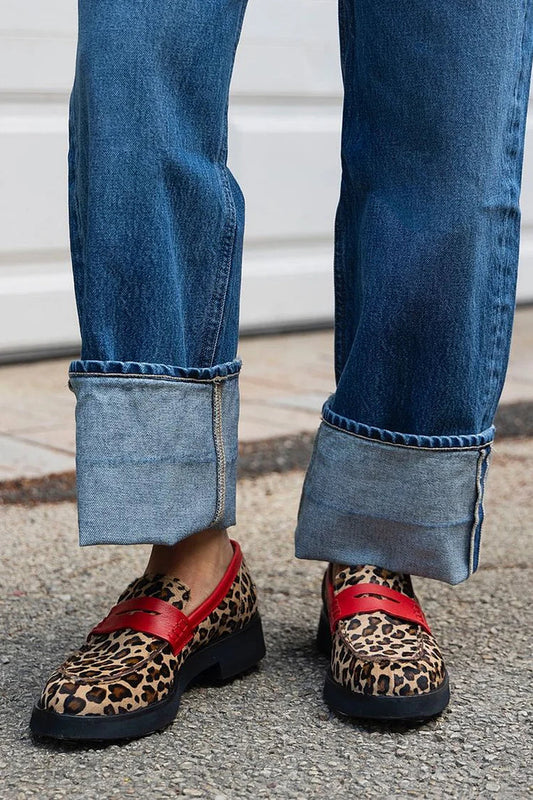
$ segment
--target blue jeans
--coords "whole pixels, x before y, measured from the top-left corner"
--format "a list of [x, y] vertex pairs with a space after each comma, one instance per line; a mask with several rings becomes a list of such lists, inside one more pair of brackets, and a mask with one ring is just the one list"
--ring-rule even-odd
[[[325, 400], [311, 460], [303, 484], [296, 531], [296, 553], [301, 558], [371, 564], [457, 583], [477, 569], [487, 467], [495, 430], [493, 422], [506, 371], [514, 311], [520, 223], [519, 200], [525, 124], [532, 55], [532, 3], [527, 0], [339, 0], [342, 69], [345, 91], [342, 142], [342, 182], [335, 227], [335, 391]], [[173, 543], [207, 527], [234, 525], [240, 359], [237, 354], [244, 201], [238, 184], [226, 165], [228, 88], [246, 0], [79, 0], [79, 43], [70, 108], [69, 180], [71, 249], [82, 342], [80, 359], [70, 363], [70, 385], [77, 397], [77, 477], [81, 543]]]

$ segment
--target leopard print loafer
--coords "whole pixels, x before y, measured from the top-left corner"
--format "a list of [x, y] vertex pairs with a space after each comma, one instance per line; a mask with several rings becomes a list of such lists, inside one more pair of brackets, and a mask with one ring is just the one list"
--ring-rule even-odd
[[324, 699], [331, 709], [348, 716], [381, 720], [424, 719], [439, 714], [449, 703], [449, 682], [442, 656], [414, 593], [410, 577], [373, 566], [358, 566], [345, 569], [333, 576], [331, 564], [323, 579], [323, 606], [317, 638], [318, 647], [332, 658], [324, 689]]
[[189, 684], [202, 673], [208, 673], [218, 680], [230, 679], [250, 669], [265, 655], [265, 649], [254, 584], [243, 560], [239, 545], [233, 541], [234, 555], [226, 573], [213, 593], [196, 610], [186, 614], [191, 591], [175, 577], [146, 574], [131, 583], [106, 618], [91, 631], [85, 644], [75, 652], [52, 674], [32, 714], [30, 727], [33, 735], [72, 740], [114, 740], [140, 737], [162, 728], [171, 723], [177, 712], [181, 696]]

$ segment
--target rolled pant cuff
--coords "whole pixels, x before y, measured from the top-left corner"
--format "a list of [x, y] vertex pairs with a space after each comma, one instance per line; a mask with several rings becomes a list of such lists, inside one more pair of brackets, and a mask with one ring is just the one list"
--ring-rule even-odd
[[76, 458], [80, 545], [103, 544], [173, 544], [204, 528], [223, 528], [235, 524], [236, 472], [240, 358], [230, 362], [206, 368], [193, 368], [111, 361], [72, 361], [69, 370], [69, 386], [76, 395]]
[[296, 532], [296, 557], [352, 564], [373, 564], [395, 571], [435, 578], [453, 584], [463, 581], [478, 568], [486, 474], [495, 430], [494, 426], [480, 433], [466, 436], [420, 436], [367, 428], [372, 435], [361, 435], [361, 424], [333, 413], [329, 403], [330, 398], [325, 403], [311, 458], [302, 489]]

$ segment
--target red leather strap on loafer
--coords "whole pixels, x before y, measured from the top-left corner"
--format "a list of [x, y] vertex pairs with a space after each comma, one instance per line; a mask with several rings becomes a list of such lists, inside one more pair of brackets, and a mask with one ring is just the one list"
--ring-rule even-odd
[[228, 592], [240, 568], [242, 561], [242, 554], [239, 544], [232, 540], [234, 552], [232, 559], [222, 579], [210, 596], [188, 616], [170, 603], [157, 598], [147, 596], [126, 600], [114, 606], [104, 620], [94, 627], [89, 634], [103, 634], [126, 628], [149, 634], [167, 641], [176, 655], [193, 637], [196, 627], [216, 609]]
[[327, 592], [328, 612], [331, 629], [333, 632], [339, 620], [347, 618], [359, 613], [371, 613], [382, 611], [393, 617], [409, 622], [416, 623], [429, 633], [431, 632], [422, 610], [417, 602], [398, 591], [372, 583], [361, 583], [345, 588], [336, 595], [328, 572], [327, 579]]
[[169, 603], [154, 597], [141, 597], [125, 601], [113, 607], [105, 619], [92, 629], [91, 634], [103, 634], [126, 628], [150, 634], [169, 642], [175, 655], [192, 638], [194, 631], [187, 616], [178, 609]]

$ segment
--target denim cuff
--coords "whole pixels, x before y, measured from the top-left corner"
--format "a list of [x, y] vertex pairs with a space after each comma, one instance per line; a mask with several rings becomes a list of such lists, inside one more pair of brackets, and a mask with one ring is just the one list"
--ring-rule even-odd
[[74, 360], [69, 366], [69, 386], [76, 396], [76, 463], [80, 544], [173, 544], [204, 528], [224, 528], [235, 524], [236, 475], [240, 358], [205, 369], [131, 362]]
[[486, 474], [495, 430], [494, 426], [480, 433], [464, 436], [422, 436], [393, 432], [366, 426], [335, 414], [331, 408], [332, 394], [323, 406], [322, 417], [301, 494], [296, 532], [296, 557], [352, 564], [373, 564], [396, 571], [428, 577], [455, 584], [467, 579], [478, 567]]

